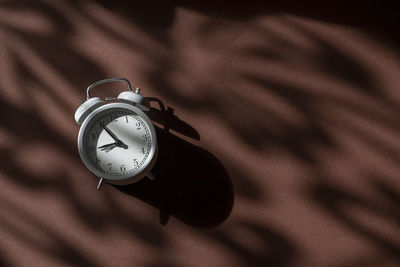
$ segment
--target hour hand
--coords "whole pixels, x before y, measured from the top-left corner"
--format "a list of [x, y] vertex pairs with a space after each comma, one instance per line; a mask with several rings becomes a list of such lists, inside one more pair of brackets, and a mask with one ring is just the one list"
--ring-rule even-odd
[[[119, 139], [108, 127], [104, 125], [103, 127], [106, 132], [116, 141], [112, 144], [105, 145], [99, 148], [105, 148], [102, 150], [106, 150], [106, 152], [108, 152], [114, 148], [115, 146], [124, 148], [125, 149], [129, 148], [128, 147], [125, 143], [120, 140]], [[108, 147], [111, 146], [113, 147], [109, 147], [111, 148]], [[115, 145], [113, 146], [111, 145]]]
[[99, 149], [103, 149], [113, 145], [115, 145], [115, 143], [111, 143], [109, 144], [103, 145], [97, 148]]
[[109, 143], [111, 144], [107, 144], [99, 147], [97, 148], [103, 151], [104, 151], [108, 152], [118, 145], [115, 144], [117, 143]]

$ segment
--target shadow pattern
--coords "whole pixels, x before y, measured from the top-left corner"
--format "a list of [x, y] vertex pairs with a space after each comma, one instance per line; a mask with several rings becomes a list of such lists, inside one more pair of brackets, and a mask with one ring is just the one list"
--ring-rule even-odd
[[[2, 1], [0, 7], [0, 111], [3, 115], [0, 126], [0, 180], [1, 184], [0, 213], [0, 266], [12, 266], [32, 257], [27, 253], [16, 258], [12, 246], [35, 253], [51, 265], [63, 263], [80, 266], [132, 265], [155, 266], [184, 266], [208, 260], [197, 248], [218, 247], [226, 266], [309, 266], [307, 257], [316, 258], [313, 250], [302, 256], [296, 235], [304, 230], [301, 225], [291, 230], [286, 221], [297, 221], [306, 210], [315, 216], [314, 227], [320, 227], [315, 204], [338, 223], [398, 264], [399, 246], [397, 241], [380, 234], [378, 230], [363, 224], [357, 216], [345, 212], [350, 205], [398, 226], [399, 196], [395, 178], [398, 173], [399, 145], [397, 72], [399, 15], [392, 6], [368, 1], [361, 5], [326, 1], [322, 6], [308, 1], [295, 4], [285, 1], [262, 3], [255, 1], [240, 2], [218, 1], [102, 1]], [[128, 187], [107, 187], [99, 194], [93, 195], [94, 182], [80, 164], [75, 145], [77, 129], [72, 117], [84, 88], [91, 82], [116, 75], [134, 77], [149, 88], [159, 108], [149, 112], [154, 122], [165, 126], [157, 129], [160, 140], [160, 160], [155, 167], [156, 181], [144, 180]], [[376, 204], [367, 194], [334, 185], [333, 181], [342, 178], [342, 166], [334, 167], [322, 181], [320, 173], [328, 172], [331, 154], [347, 159], [353, 166], [349, 167], [350, 180], [358, 180], [360, 187], [370, 183], [365, 173], [378, 172], [372, 184], [378, 199], [387, 204]], [[298, 172], [307, 177], [299, 182], [306, 187], [307, 208], [296, 206], [305, 199], [281, 203], [287, 193], [278, 190], [298, 178]], [[361, 262], [368, 262], [368, 266], [382, 266], [381, 261], [367, 251], [362, 258], [349, 261], [332, 257], [332, 265], [355, 266]], [[146, 212], [136, 213], [143, 201], [160, 210], [160, 220], [166, 227], [150, 223]], [[106, 249], [125, 246], [144, 254], [143, 259], [133, 253], [111, 251], [119, 258], [110, 260]], [[203, 140], [209, 129], [217, 139], [215, 151]], [[176, 235], [184, 238], [189, 248], [179, 246]], [[169, 215], [177, 218], [183, 225], [168, 223]], [[288, 214], [287, 206], [298, 207], [298, 214]], [[42, 209], [58, 202], [57, 211]], [[198, 121], [185, 122], [185, 117], [195, 117]], [[193, 256], [188, 261], [179, 249]], [[115, 242], [114, 235], [125, 242]], [[188, 230], [186, 224], [197, 228]], [[275, 209], [278, 202], [283, 209]], [[352, 172], [357, 167], [363, 171]]]

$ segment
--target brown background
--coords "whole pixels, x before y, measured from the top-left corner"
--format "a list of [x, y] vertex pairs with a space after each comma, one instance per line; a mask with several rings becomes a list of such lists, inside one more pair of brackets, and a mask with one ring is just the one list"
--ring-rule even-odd
[[[316, 4], [302, 1], [294, 6], [288, 1], [265, 2], [241, 1], [234, 4], [227, 1], [142, 1], [139, 5], [127, 1], [0, 1], [0, 266], [147, 266], [323, 266], [330, 267], [359, 266], [398, 266], [400, 262], [400, 192], [399, 169], [400, 129], [399, 125], [400, 81], [398, 15], [395, 8], [366, 2], [362, 5], [327, 2]], [[153, 109], [149, 112], [158, 127], [160, 156], [154, 170], [158, 178], [155, 182], [144, 180], [129, 187], [114, 187], [106, 184], [96, 192], [96, 180], [83, 165], [77, 152], [76, 141], [79, 128], [72, 117], [87, 86], [95, 81], [114, 76], [127, 78], [150, 98]], [[125, 87], [122, 83], [96, 89], [97, 96], [114, 96]]]

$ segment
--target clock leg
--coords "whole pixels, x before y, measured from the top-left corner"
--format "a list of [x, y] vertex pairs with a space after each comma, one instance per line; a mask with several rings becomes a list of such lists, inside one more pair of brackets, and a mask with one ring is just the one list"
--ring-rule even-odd
[[103, 178], [100, 178], [100, 179], [97, 186], [97, 190], [99, 190], [103, 181]]
[[146, 171], [145, 174], [149, 179], [154, 180], [155, 180], [155, 176], [149, 171]]

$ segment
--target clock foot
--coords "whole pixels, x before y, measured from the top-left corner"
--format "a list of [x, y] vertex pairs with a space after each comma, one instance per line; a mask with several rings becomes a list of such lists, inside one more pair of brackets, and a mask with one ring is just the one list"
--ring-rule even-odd
[[149, 171], [147, 172], [145, 172], [145, 174], [149, 179], [154, 180], [155, 180], [155, 176]]
[[97, 190], [99, 190], [103, 181], [103, 178], [100, 178], [100, 179], [97, 186]]

